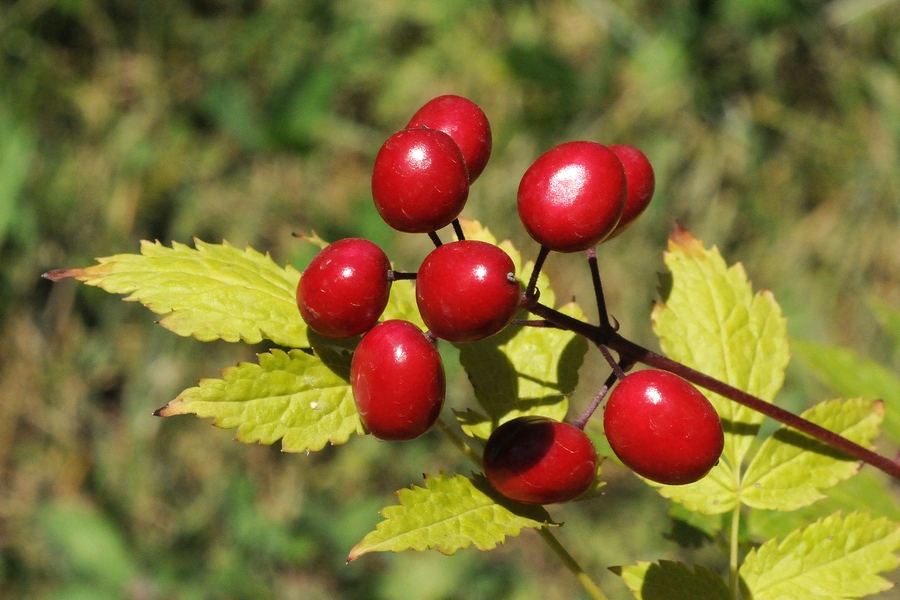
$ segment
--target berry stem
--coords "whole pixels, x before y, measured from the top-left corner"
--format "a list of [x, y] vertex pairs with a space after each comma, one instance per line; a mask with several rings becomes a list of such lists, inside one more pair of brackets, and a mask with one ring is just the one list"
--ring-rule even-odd
[[609, 376], [591, 402], [585, 410], [573, 423], [573, 425], [583, 430], [590, 419], [596, 410], [600, 405], [611, 387], [619, 378], [614, 370]]
[[621, 380], [625, 378], [625, 373], [623, 368], [614, 358], [611, 354], [608, 347], [603, 344], [599, 344], [598, 348], [605, 359], [612, 369], [614, 374], [617, 379]]
[[543, 319], [537, 319], [533, 320], [525, 319], [515, 319], [509, 323], [512, 325], [534, 327], [550, 328], [561, 329], [559, 325]]
[[600, 327], [608, 327], [610, 323], [601, 282], [596, 252], [596, 246], [590, 248], [586, 251], [589, 264], [599, 317]]
[[429, 238], [431, 239], [435, 246], [436, 247], [440, 247], [442, 244], [442, 242], [436, 231], [432, 231], [428, 233]]
[[460, 436], [440, 417], [435, 423], [435, 426], [448, 438], [450, 442], [460, 450], [464, 456], [470, 460], [478, 469], [482, 469], [482, 460], [480, 455], [466, 443], [466, 441]]
[[532, 298], [536, 300], [537, 284], [538, 278], [543, 265], [550, 251], [550, 249], [542, 245], [533, 267], [530, 279], [525, 291], [526, 298]]
[[389, 270], [388, 273], [388, 281], [409, 280], [416, 280], [417, 272], [405, 272], [401, 271]]
[[462, 241], [465, 240], [465, 236], [458, 218], [452, 221], [452, 226], [455, 233], [458, 241]]
[[523, 307], [534, 314], [582, 336], [599, 346], [604, 345], [618, 353], [621, 359], [634, 363], [639, 363], [672, 372], [695, 384], [749, 408], [820, 441], [856, 459], [871, 465], [895, 479], [900, 480], [900, 463], [879, 454], [786, 410], [685, 365], [643, 347], [621, 336], [611, 327], [598, 327], [559, 312], [526, 295], [523, 299]]

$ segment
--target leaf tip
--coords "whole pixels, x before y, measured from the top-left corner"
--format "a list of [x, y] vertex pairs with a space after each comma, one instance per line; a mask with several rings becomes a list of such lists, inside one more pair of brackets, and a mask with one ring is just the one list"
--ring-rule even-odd
[[365, 548], [361, 548], [361, 543], [353, 547], [348, 555], [347, 559], [345, 564], [349, 564], [368, 552]]
[[76, 268], [74, 269], [57, 269], [46, 272], [41, 275], [42, 278], [55, 282], [65, 279], [78, 277], [84, 273], [85, 269], [81, 268]]
[[672, 232], [669, 237], [669, 250], [680, 249], [689, 253], [698, 252], [702, 252], [703, 248], [703, 243], [679, 223], [676, 221]]

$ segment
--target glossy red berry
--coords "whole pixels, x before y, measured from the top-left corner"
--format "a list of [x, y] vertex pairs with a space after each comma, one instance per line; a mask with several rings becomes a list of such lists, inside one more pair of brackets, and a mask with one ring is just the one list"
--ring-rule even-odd
[[356, 406], [363, 424], [375, 437], [385, 440], [410, 440], [424, 434], [438, 418], [444, 401], [446, 384], [444, 371], [440, 355], [434, 345], [416, 325], [404, 320], [388, 320], [377, 325], [364, 335], [357, 347], [351, 362], [350, 383]]
[[374, 162], [372, 178], [372, 193], [377, 211], [389, 226], [400, 231], [410, 233], [428, 233], [449, 225], [461, 212], [468, 197], [469, 184], [466, 164], [460, 149], [449, 135], [436, 129], [418, 128], [402, 130], [389, 137], [379, 151]]
[[422, 318], [428, 328], [435, 336], [454, 342], [465, 342], [479, 340], [499, 332], [513, 319], [518, 308], [521, 296], [521, 287], [515, 276], [515, 267], [509, 256], [499, 247], [482, 241], [464, 240], [442, 245], [430, 252], [419, 268], [416, 280], [416, 300]]
[[467, 164], [470, 184], [483, 172], [491, 153], [492, 145], [492, 136], [488, 119], [480, 107], [472, 101], [458, 95], [445, 95], [433, 99], [421, 107], [413, 116], [407, 125], [407, 128], [425, 127], [442, 131], [450, 136], [457, 143]]
[[718, 461], [724, 445], [724, 437], [721, 422], [712, 405], [700, 391], [689, 382], [669, 372], [657, 370], [643, 370], [629, 374], [613, 388], [604, 412], [604, 428], [609, 444], [618, 458], [638, 475], [662, 484], [675, 485], [691, 483], [704, 477]]
[[389, 277], [391, 266], [387, 256], [376, 244], [364, 239], [349, 238], [332, 243], [317, 254], [302, 274], [297, 290], [297, 303], [303, 320], [317, 333], [331, 338], [346, 338], [358, 335], [368, 330], [375, 324], [387, 305], [391, 284]]
[[597, 473], [598, 457], [592, 442], [584, 432], [573, 425], [538, 416], [528, 416], [517, 418], [504, 423], [491, 434], [484, 449], [483, 460], [485, 474], [494, 488], [505, 497], [521, 502], [535, 504], [547, 504], [569, 501], [584, 493], [592, 484]]
[[542, 155], [527, 169], [520, 182], [517, 199], [519, 217], [530, 236], [541, 245], [558, 252], [574, 252], [588, 249], [603, 241], [615, 228], [624, 210], [627, 190], [624, 167], [614, 152], [602, 144], [586, 141], [575, 141], [558, 145]]
[[625, 171], [627, 184], [627, 193], [624, 211], [614, 231], [609, 237], [615, 237], [634, 222], [644, 211], [652, 199], [655, 188], [655, 175], [651, 164], [647, 157], [638, 149], [629, 145], [610, 145], [609, 148], [615, 153], [622, 163]]

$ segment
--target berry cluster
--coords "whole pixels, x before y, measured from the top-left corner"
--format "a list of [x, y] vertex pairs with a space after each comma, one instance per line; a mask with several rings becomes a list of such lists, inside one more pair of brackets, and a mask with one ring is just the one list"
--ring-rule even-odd
[[[297, 289], [297, 302], [302, 317], [313, 331], [331, 338], [351, 338], [362, 334], [351, 363], [350, 383], [361, 420], [370, 433], [383, 440], [410, 440], [423, 434], [435, 424], [444, 403], [446, 383], [437, 340], [463, 344], [493, 336], [512, 322], [519, 309], [532, 307], [537, 300], [536, 278], [547, 253], [587, 251], [596, 266], [595, 245], [618, 235], [644, 211], [654, 194], [654, 171], [644, 154], [632, 146], [575, 141], [558, 145], [540, 156], [524, 173], [517, 192], [518, 213], [527, 232], [542, 247], [528, 286], [522, 291], [511, 258], [496, 245], [465, 239], [457, 219], [465, 205], [471, 184], [479, 177], [491, 155], [491, 128], [483, 111], [472, 101], [449, 94], [428, 102], [414, 114], [405, 128], [389, 137], [376, 155], [372, 176], [372, 195], [378, 213], [389, 226], [403, 232], [429, 234], [435, 245], [415, 273], [394, 272], [384, 251], [365, 239], [344, 239], [327, 246], [308, 265]], [[645, 370], [626, 375], [606, 349], [601, 347], [615, 373], [595, 402], [573, 425], [538, 416], [517, 417], [498, 426], [484, 445], [484, 474], [499, 493], [518, 502], [544, 504], [571, 501], [591, 487], [597, 473], [598, 454], [583, 428], [608, 388], [618, 379], [604, 411], [605, 433], [616, 456], [639, 475], [664, 484], [686, 484], [705, 476], [718, 460], [724, 443], [721, 422], [708, 400], [689, 382], [667, 371]], [[417, 306], [428, 332], [406, 320], [379, 321], [387, 305], [392, 282], [400, 278], [415, 279]], [[452, 224], [458, 241], [442, 244], [437, 231]], [[608, 326], [598, 277], [594, 278], [602, 321]]]

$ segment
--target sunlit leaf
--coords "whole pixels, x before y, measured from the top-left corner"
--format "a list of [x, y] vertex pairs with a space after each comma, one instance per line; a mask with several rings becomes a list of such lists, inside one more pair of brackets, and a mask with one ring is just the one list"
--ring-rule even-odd
[[288, 347], [307, 347], [306, 327], [297, 308], [295, 294], [301, 273], [289, 265], [284, 268], [277, 266], [271, 258], [250, 248], [242, 251], [227, 244], [209, 244], [195, 239], [195, 249], [175, 242], [171, 248], [156, 242], [141, 242], [141, 254], [124, 254], [98, 259], [98, 264], [90, 267], [51, 271], [44, 276], [54, 281], [70, 277], [112, 293], [129, 294], [126, 300], [139, 301], [155, 313], [165, 315], [160, 324], [179, 335], [192, 336], [202, 341], [222, 340], [233, 342], [259, 343], [263, 338]]
[[[500, 333], [484, 340], [459, 345], [461, 363], [469, 377], [481, 411], [471, 410], [457, 414], [465, 433], [484, 440], [499, 424], [516, 417], [526, 415], [542, 415], [558, 420], [564, 419], [568, 409], [568, 397], [575, 389], [578, 379], [578, 372], [587, 350], [587, 343], [583, 338], [568, 331], [550, 328], [511, 326]], [[583, 318], [580, 308], [572, 302], [559, 310], [576, 318]]]
[[[674, 359], [767, 401], [771, 401], [782, 386], [786, 367], [789, 360], [785, 319], [770, 292], [754, 293], [741, 265], [727, 266], [717, 249], [705, 249], [702, 243], [680, 227], [672, 234], [664, 258], [672, 279], [664, 279], [662, 287], [663, 301], [655, 306], [652, 315], [653, 327], [666, 354]], [[702, 389], [724, 422], [725, 444], [721, 460], [708, 476], [693, 484], [678, 486], [660, 486], [660, 493], [694, 510], [708, 514], [724, 513], [738, 503], [736, 483], [743, 461], [764, 418], [762, 414]]]
[[730, 596], [727, 585], [719, 575], [699, 565], [693, 568], [681, 563], [663, 560], [658, 563], [643, 562], [630, 566], [610, 568], [621, 577], [637, 600], [729, 600]]
[[213, 424], [224, 429], [237, 428], [236, 440], [247, 443], [272, 444], [281, 438], [283, 450], [293, 452], [322, 449], [327, 443], [338, 444], [346, 442], [352, 434], [364, 432], [357, 413], [348, 380], [336, 373], [334, 365], [327, 365], [317, 357], [298, 350], [287, 352], [274, 350], [270, 353], [259, 355], [259, 364], [245, 363], [224, 370], [222, 379], [203, 379], [197, 387], [189, 388], [156, 413], [160, 416], [190, 414], [213, 419]]
[[859, 473], [826, 491], [827, 497], [815, 503], [790, 512], [771, 510], [754, 510], [749, 512], [749, 526], [754, 536], [763, 539], [786, 535], [792, 531], [818, 519], [839, 511], [850, 512], [859, 509], [862, 500], [866, 509], [874, 517], [883, 517], [900, 522], [900, 509], [895, 496], [885, 483], [883, 474], [873, 469], [862, 469]]
[[867, 513], [853, 513], [844, 517], [834, 514], [790, 534], [780, 544], [776, 537], [749, 553], [740, 569], [741, 579], [752, 595], [753, 600], [834, 600], [846, 598], [857, 598], [889, 589], [892, 584], [877, 574], [895, 569], [899, 561], [895, 553], [900, 546], [900, 524], [882, 518], [872, 519]]
[[[842, 454], [830, 446], [787, 427], [782, 427], [764, 442], [752, 460], [742, 480], [741, 500], [744, 504], [756, 508], [790, 511], [812, 503], [824, 496], [820, 491], [854, 475], [859, 470], [860, 462]], [[846, 401], [835, 400], [821, 403], [801, 414], [804, 418], [865, 447], [871, 447], [871, 441], [877, 436], [883, 412], [883, 403], [857, 399]]]
[[553, 524], [543, 507], [516, 503], [500, 497], [481, 476], [470, 479], [458, 474], [451, 476], [441, 473], [438, 477], [426, 476], [425, 487], [414, 487], [398, 491], [399, 505], [388, 506], [380, 512], [385, 519], [376, 525], [376, 529], [368, 534], [350, 552], [348, 563], [369, 552], [435, 549], [449, 555], [473, 545], [480, 550], [491, 550], [508, 537], [518, 536], [523, 528], [541, 528]]

